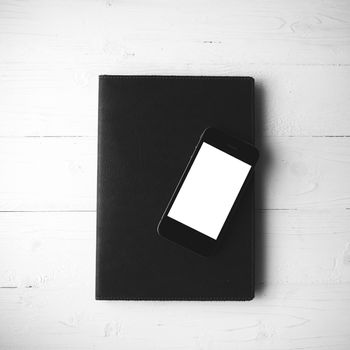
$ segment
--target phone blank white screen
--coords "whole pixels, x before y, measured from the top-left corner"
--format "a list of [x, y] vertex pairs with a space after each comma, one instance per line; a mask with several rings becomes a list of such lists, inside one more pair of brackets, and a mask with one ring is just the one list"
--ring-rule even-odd
[[168, 214], [169, 217], [202, 233], [216, 240], [220, 232], [244, 182], [252, 166], [204, 142], [201, 147], [182, 185]]

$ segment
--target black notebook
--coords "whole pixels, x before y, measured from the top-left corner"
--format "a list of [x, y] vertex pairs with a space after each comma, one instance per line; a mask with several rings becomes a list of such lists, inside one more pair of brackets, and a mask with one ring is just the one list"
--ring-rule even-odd
[[228, 227], [228, 232], [223, 239], [220, 250], [212, 257], [202, 257], [157, 235], [157, 225], [196, 145], [202, 132], [208, 127], [215, 127], [235, 137], [254, 144], [254, 80], [249, 77], [152, 76], [101, 76], [99, 80], [98, 180], [97, 213], [97, 241], [96, 300], [251, 300], [254, 296], [254, 182], [251, 181]]

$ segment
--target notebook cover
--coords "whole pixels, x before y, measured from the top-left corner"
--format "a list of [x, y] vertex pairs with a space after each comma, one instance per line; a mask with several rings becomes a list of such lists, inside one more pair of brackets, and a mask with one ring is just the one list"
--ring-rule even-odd
[[216, 255], [208, 258], [200, 256], [159, 236], [157, 232], [157, 224], [204, 129], [208, 127], [214, 127], [250, 143], [254, 143], [254, 80], [249, 77], [152, 76], [100, 76], [99, 89], [98, 174], [96, 300], [251, 300], [254, 296], [254, 181], [251, 182], [229, 224], [220, 249]]

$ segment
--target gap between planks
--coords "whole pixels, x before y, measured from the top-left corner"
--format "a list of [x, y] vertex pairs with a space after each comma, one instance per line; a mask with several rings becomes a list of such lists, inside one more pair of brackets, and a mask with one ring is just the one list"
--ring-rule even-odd
[[[0, 135], [0, 139], [31, 138], [88, 138], [90, 139], [97, 138], [97, 136], [89, 135], [8, 135], [10, 136], [4, 135]], [[279, 137], [292, 138], [349, 138], [350, 136], [350, 135], [266, 135], [263, 137], [268, 138], [275, 138]]]
[[[96, 210], [80, 210], [76, 209], [78, 210], [0, 210], [0, 214], [7, 213], [96, 213]], [[306, 210], [302, 208], [256, 208], [255, 211], [261, 211], [259, 212], [266, 211], [301, 211]], [[344, 209], [340, 208], [337, 210], [350, 210], [350, 206], [348, 209], [348, 207]]]

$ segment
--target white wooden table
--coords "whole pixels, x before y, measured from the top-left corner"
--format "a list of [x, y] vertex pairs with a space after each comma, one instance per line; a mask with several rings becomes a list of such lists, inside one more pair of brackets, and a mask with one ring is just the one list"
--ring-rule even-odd
[[[332, 0], [247, 1], [213, 0], [155, 0], [37, 1], [0, 0], [0, 313], [0, 349], [46, 349], [314, 349], [350, 350], [350, 1]], [[257, 296], [253, 302], [95, 302], [94, 297], [97, 118], [98, 74], [250, 75], [257, 79], [257, 132], [263, 155], [258, 174], [257, 241]]]

